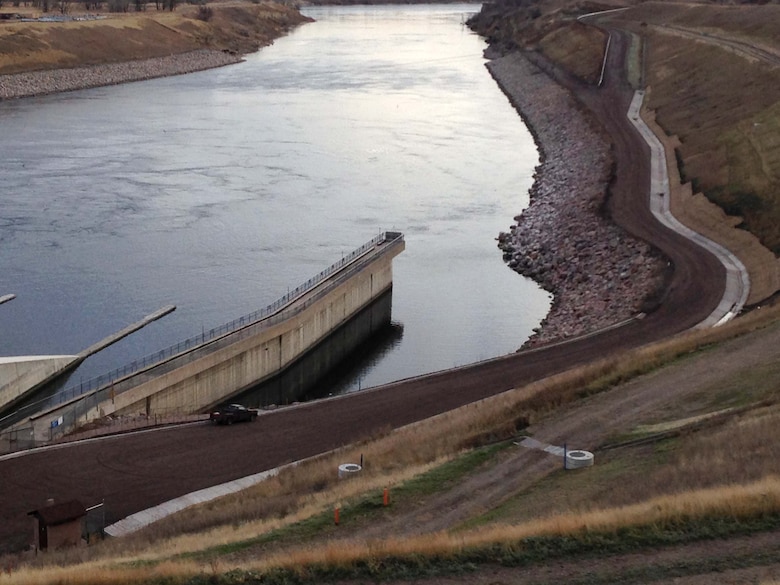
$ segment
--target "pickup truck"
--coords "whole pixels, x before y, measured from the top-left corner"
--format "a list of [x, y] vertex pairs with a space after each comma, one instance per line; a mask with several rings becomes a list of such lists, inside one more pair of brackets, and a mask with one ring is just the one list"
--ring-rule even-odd
[[225, 424], [229, 425], [235, 422], [250, 421], [254, 421], [258, 415], [257, 409], [251, 409], [239, 404], [231, 404], [210, 412], [210, 421], [216, 424]]

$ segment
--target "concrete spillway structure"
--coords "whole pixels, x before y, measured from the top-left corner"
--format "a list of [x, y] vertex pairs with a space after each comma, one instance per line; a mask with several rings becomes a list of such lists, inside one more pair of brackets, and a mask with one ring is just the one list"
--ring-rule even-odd
[[[135, 323], [108, 337], [75, 355], [0, 357], [0, 412], [8, 410], [20, 403], [41, 388], [79, 366], [83, 360], [156, 320], [175, 310], [175, 306], [171, 305], [163, 308]], [[16, 413], [0, 417], [0, 428], [5, 428], [5, 420], [16, 418]], [[29, 405], [21, 408], [21, 413], [30, 407]]]
[[80, 360], [79, 356], [71, 355], [59, 355], [57, 356], [26, 356], [0, 357], [0, 406], [4, 407], [13, 404], [31, 390], [41, 386], [51, 379], [77, 364]]
[[174, 355], [162, 362], [30, 417], [36, 443], [51, 440], [76, 426], [110, 415], [137, 414], [152, 416], [159, 414], [201, 412], [244, 390], [281, 373], [366, 307], [392, 288], [392, 261], [405, 247], [402, 233], [388, 231], [351, 254], [348, 262], [338, 263], [326, 271], [328, 276], [309, 286], [299, 287], [302, 292], [282, 305], [276, 312], [192, 349]]

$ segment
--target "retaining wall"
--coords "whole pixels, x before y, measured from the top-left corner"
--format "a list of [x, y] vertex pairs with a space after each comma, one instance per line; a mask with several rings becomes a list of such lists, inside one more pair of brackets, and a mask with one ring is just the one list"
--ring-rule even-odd
[[[376, 299], [392, 287], [392, 260], [406, 247], [400, 233], [394, 239], [383, 242], [293, 302], [273, 318], [265, 319], [161, 365], [115, 383], [116, 391], [94, 393], [93, 402], [88, 395], [75, 400], [88, 404], [77, 417], [73, 417], [73, 402], [68, 402], [30, 418], [36, 440], [45, 441], [53, 438], [52, 429], [63, 431], [104, 416], [143, 413], [150, 415], [178, 410], [182, 412], [200, 412], [283, 371]], [[176, 367], [176, 360], [183, 363]]]
[[0, 408], [6, 408], [12, 405], [32, 389], [39, 387], [79, 360], [78, 356], [70, 355], [62, 355], [60, 356], [25, 356], [0, 358]]

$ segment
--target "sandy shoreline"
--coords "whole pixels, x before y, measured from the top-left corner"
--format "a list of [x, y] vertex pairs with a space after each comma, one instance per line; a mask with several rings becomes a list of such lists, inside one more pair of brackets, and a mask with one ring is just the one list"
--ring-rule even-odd
[[506, 233], [499, 234], [499, 244], [510, 266], [518, 272], [533, 279], [555, 296], [551, 311], [526, 347], [538, 345], [593, 331], [626, 319], [637, 313], [648, 295], [658, 288], [665, 263], [650, 246], [630, 236], [602, 215], [601, 210], [607, 191], [612, 161], [608, 144], [600, 134], [591, 127], [572, 95], [519, 53], [514, 53], [487, 63], [491, 74], [532, 130], [543, 161], [537, 168], [529, 205]]
[[[571, 95], [518, 52], [492, 61], [487, 65], [491, 74], [531, 129], [541, 154], [542, 162], [537, 168], [529, 207], [518, 216], [508, 232], [499, 234], [499, 244], [510, 267], [535, 281], [554, 295], [553, 307], [526, 347], [535, 346], [592, 331], [623, 320], [637, 313], [646, 297], [658, 287], [664, 263], [648, 245], [631, 237], [600, 214], [608, 183], [611, 161], [609, 147], [600, 134], [591, 128]], [[0, 76], [0, 100], [35, 96], [181, 74], [232, 64], [241, 61], [241, 56], [213, 50], [201, 50], [177, 55], [129, 62]]]

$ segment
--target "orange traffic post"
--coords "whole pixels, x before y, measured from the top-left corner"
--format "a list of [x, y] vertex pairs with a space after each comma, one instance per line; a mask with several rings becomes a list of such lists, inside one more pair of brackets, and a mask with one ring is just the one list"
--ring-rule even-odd
[[340, 508], [335, 506], [334, 511], [334, 521], [335, 525], [339, 525], [340, 515]]
[[385, 507], [389, 505], [389, 489], [385, 487], [383, 494], [383, 506], [385, 506]]

